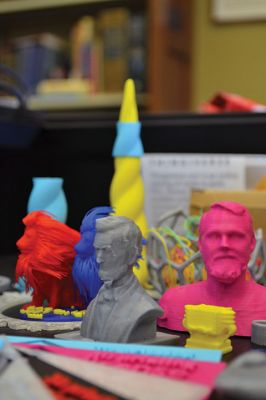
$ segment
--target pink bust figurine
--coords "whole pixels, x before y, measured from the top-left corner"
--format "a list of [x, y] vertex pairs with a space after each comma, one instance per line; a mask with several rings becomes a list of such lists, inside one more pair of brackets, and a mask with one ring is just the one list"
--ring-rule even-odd
[[251, 336], [251, 324], [253, 320], [266, 320], [266, 288], [251, 280], [246, 280], [247, 263], [255, 245], [255, 239], [251, 216], [246, 208], [240, 204], [231, 202], [219, 202], [213, 204], [208, 212], [204, 213], [201, 219], [199, 229], [199, 248], [206, 266], [208, 276], [206, 281], [186, 285], [168, 289], [160, 300], [160, 305], [164, 310], [164, 315], [158, 319], [158, 326], [174, 330], [185, 331], [182, 322], [184, 315], [184, 305], [189, 304], [203, 304], [227, 307], [232, 307], [236, 313], [237, 335], [242, 336]]

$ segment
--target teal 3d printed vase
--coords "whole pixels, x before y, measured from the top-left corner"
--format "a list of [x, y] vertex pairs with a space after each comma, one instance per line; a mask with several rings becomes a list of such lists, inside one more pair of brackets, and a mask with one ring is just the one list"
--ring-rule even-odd
[[33, 188], [29, 197], [27, 211], [30, 212], [38, 210], [43, 210], [48, 212], [54, 216], [58, 220], [65, 223], [67, 218], [67, 203], [65, 195], [63, 189], [63, 179], [56, 177], [37, 177], [33, 179]]

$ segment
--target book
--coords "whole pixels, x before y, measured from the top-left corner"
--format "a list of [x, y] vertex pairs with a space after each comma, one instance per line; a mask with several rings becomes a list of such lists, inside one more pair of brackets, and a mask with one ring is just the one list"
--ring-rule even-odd
[[89, 82], [90, 89], [92, 93], [96, 92], [103, 91], [103, 77], [102, 66], [103, 62], [102, 39], [97, 28], [97, 19], [91, 16], [87, 15], [80, 18], [71, 30], [71, 62], [72, 66], [70, 74], [72, 78], [87, 79]]
[[50, 33], [43, 33], [36, 35], [31, 35], [14, 39], [13, 43], [16, 56], [16, 68], [17, 72], [24, 81], [28, 88], [30, 93], [34, 93], [37, 85], [41, 80], [56, 77], [61, 78], [67, 74], [67, 62], [65, 54], [65, 42], [60, 38]]
[[95, 31], [95, 22], [93, 17], [87, 15], [79, 19], [72, 29], [71, 34], [71, 61], [72, 65], [71, 72], [71, 76], [74, 78], [81, 78], [92, 79], [92, 58], [93, 46]]
[[128, 76], [134, 80], [135, 86], [137, 92], [145, 92], [146, 88], [146, 65], [147, 61], [146, 57], [147, 49], [146, 41], [147, 35], [147, 21], [144, 13], [131, 14], [129, 20], [129, 42], [128, 65]]
[[129, 12], [127, 8], [121, 7], [119, 8], [114, 8], [103, 10], [99, 15], [99, 28], [101, 32], [103, 43], [103, 71], [104, 91], [109, 92], [121, 92], [125, 81], [128, 75], [128, 55], [129, 33], [128, 27], [129, 19]]
[[90, 85], [88, 80], [84, 79], [72, 78], [66, 79], [52, 79], [42, 80], [37, 86], [36, 91], [38, 95], [56, 94], [60, 94], [64, 95], [69, 94], [81, 94], [86, 95], [90, 93]]

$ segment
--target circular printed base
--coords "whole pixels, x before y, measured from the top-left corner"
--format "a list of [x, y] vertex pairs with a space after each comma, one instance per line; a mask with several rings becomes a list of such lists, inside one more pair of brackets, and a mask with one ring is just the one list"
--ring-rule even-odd
[[86, 310], [82, 310], [78, 308], [74, 307], [61, 309], [62, 308], [53, 309], [50, 307], [38, 307], [30, 306], [27, 308], [20, 309], [19, 314], [19, 318], [24, 320], [31, 321], [54, 322], [69, 322], [82, 321], [84, 315]]
[[5, 327], [15, 331], [21, 330], [25, 330], [31, 332], [68, 331], [79, 329], [81, 324], [81, 319], [70, 320], [50, 321], [27, 319], [21, 319], [19, 311], [23, 305], [28, 304], [31, 300], [31, 295], [25, 293], [11, 292], [5, 292], [0, 298], [0, 328]]

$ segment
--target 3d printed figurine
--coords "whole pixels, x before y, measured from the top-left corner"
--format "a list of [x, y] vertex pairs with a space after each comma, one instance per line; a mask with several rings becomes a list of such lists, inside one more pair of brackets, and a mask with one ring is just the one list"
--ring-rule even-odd
[[[200, 280], [206, 279], [206, 273], [201, 256], [195, 244], [197, 238], [191, 227], [193, 225], [195, 230], [199, 223], [200, 217], [187, 217], [182, 210], [178, 209], [166, 213], [161, 216], [155, 228], [151, 228], [148, 232], [147, 243], [147, 257], [149, 274], [152, 285], [159, 295], [158, 299], [168, 288], [189, 283], [194, 283]], [[186, 228], [186, 235], [188, 234], [191, 239], [186, 236], [178, 234], [178, 230], [180, 230], [180, 220], [185, 218]]]
[[103, 282], [103, 286], [101, 287], [97, 296], [88, 307], [81, 326], [81, 336], [95, 340], [109, 342], [136, 342], [154, 338], [156, 334], [156, 318], [163, 314], [163, 312], [153, 299], [145, 292], [132, 272], [132, 269], [141, 255], [142, 245], [142, 235], [136, 224], [132, 221], [124, 217], [109, 216], [96, 221], [96, 234], [94, 242], [94, 246], [96, 249], [97, 259], [100, 265], [99, 274]]
[[221, 350], [225, 354], [232, 351], [232, 346], [229, 337], [236, 333], [235, 316], [235, 312], [229, 307], [207, 306], [209, 305], [200, 304], [202, 305], [185, 305], [185, 316], [183, 322], [184, 327], [188, 330], [191, 336], [187, 339], [185, 347], [192, 348], [203, 348]]
[[163, 317], [158, 320], [159, 326], [175, 330], [184, 330], [182, 323], [184, 315], [184, 308], [186, 304], [202, 304], [228, 307], [232, 307], [236, 314], [237, 335], [244, 336], [251, 336], [251, 325], [253, 319], [266, 319], [266, 288], [251, 280], [247, 281], [245, 277], [249, 258], [255, 246], [255, 240], [252, 222], [249, 212], [245, 207], [237, 203], [229, 202], [220, 202], [212, 205], [210, 210], [202, 216], [199, 227], [199, 246], [208, 274], [207, 280], [189, 285], [168, 289], [162, 297], [160, 303], [165, 312]]
[[17, 241], [17, 246], [21, 253], [19, 256], [16, 267], [16, 281], [21, 277], [25, 280], [27, 290], [33, 289], [33, 296], [32, 301], [29, 305], [40, 307], [45, 305], [54, 308], [62, 308], [81, 305], [81, 301], [78, 294], [75, 290], [72, 275], [72, 265], [74, 261], [75, 254], [74, 245], [79, 241], [80, 237], [79, 233], [45, 213], [40, 211], [34, 211], [26, 216], [23, 220], [25, 227], [24, 235]]
[[64, 223], [66, 222], [68, 209], [67, 204], [66, 198], [62, 187], [63, 183], [63, 179], [58, 177], [34, 177], [33, 180], [33, 187], [28, 201], [28, 205], [27, 209], [28, 213], [35, 211], [44, 211], [48, 212], [54, 216], [54, 218]]
[[84, 218], [83, 218], [80, 230], [81, 236], [80, 241], [76, 244], [75, 249], [77, 254], [73, 266], [72, 273], [74, 281], [77, 287], [78, 288], [84, 304], [86, 308], [93, 298], [95, 298], [102, 284], [102, 282], [99, 276], [99, 264], [96, 258], [96, 251], [94, 245], [93, 245], [96, 233], [96, 220], [107, 216], [111, 213], [113, 213], [113, 209], [107, 206], [105, 207], [96, 207], [87, 212]]
[[253, 321], [252, 322], [252, 329], [251, 342], [260, 346], [266, 346], [266, 320], [255, 320]]
[[[138, 113], [136, 101], [134, 82], [132, 79], [128, 79], [125, 84], [123, 100], [117, 125], [117, 135], [113, 149], [113, 156], [115, 159], [115, 173], [112, 180], [110, 190], [110, 201], [116, 212], [116, 215], [125, 216], [133, 220], [140, 228], [144, 237], [146, 238], [148, 227], [144, 210], [144, 186], [141, 173], [141, 158], [144, 152], [140, 136], [141, 124], [138, 120]], [[145, 287], [150, 287], [148, 280], [148, 273], [145, 250], [144, 248], [143, 257], [139, 264], [139, 269], [134, 268], [134, 272], [141, 284]]]
[[249, 400], [264, 400], [266, 391], [266, 356], [263, 352], [257, 351], [250, 351], [234, 359], [229, 365], [219, 376], [216, 382], [215, 388], [218, 393], [219, 399]]

